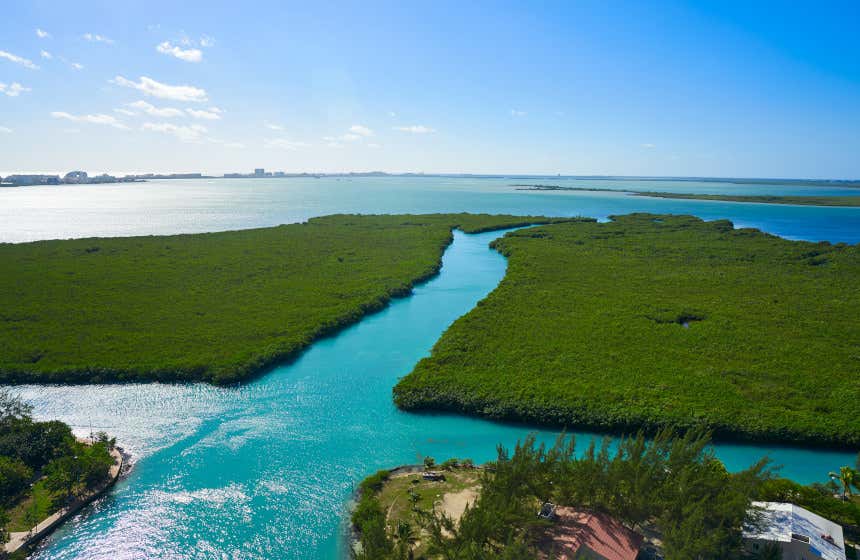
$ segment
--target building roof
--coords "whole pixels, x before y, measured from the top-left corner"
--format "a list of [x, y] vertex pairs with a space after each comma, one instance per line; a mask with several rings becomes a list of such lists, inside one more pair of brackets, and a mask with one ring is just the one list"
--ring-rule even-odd
[[555, 510], [557, 520], [547, 536], [552, 540], [548, 544], [559, 559], [574, 558], [582, 547], [586, 547], [606, 560], [636, 560], [642, 541], [642, 536], [624, 527], [618, 520], [604, 514], [580, 510], [569, 507], [559, 507]]
[[762, 508], [762, 522], [759, 528], [748, 527], [744, 529], [744, 538], [757, 539], [780, 542], [789, 542], [793, 541], [808, 542], [811, 551], [825, 560], [846, 560], [845, 545], [841, 526], [801, 507], [790, 503], [770, 502], [753, 502], [754, 507]]

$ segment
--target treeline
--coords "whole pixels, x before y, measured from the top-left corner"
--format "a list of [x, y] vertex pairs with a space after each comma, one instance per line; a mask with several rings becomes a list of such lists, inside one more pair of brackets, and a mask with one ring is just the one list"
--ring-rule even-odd
[[512, 232], [493, 243], [509, 260], [508, 272], [498, 287], [474, 309], [451, 325], [424, 359], [394, 387], [395, 404], [404, 409], [449, 410], [492, 418], [623, 433], [639, 430], [706, 428], [721, 438], [856, 447], [860, 444], [858, 361], [856, 340], [860, 340], [860, 247], [841, 244], [790, 241], [750, 229], [735, 229], [729, 220], [706, 222], [691, 216], [636, 214], [613, 217], [613, 222], [556, 224]]
[[200, 380], [220, 384], [239, 382], [292, 358], [318, 338], [334, 332], [387, 305], [391, 298], [408, 294], [414, 285], [437, 273], [454, 228], [474, 232], [562, 220], [533, 216], [439, 214], [374, 216], [336, 215], [278, 227], [189, 235], [83, 239], [0, 245], [0, 261], [5, 265], [0, 280], [0, 383], [46, 382], [63, 383]]
[[10, 521], [9, 512], [23, 500], [28, 499], [33, 488], [46, 492], [50, 503], [33, 506], [43, 509], [34, 515], [27, 515], [29, 526], [33, 526], [43, 518], [106, 479], [115, 459], [109, 454], [114, 442], [102, 434], [97, 441], [90, 445], [77, 441], [68, 425], [58, 421], [35, 421], [31, 415], [31, 408], [6, 390], [0, 390], [0, 543], [5, 542], [8, 536], [7, 525]]
[[[483, 471], [480, 494], [473, 506], [466, 509], [458, 524], [440, 512], [420, 513], [422, 538], [431, 540], [426, 557], [453, 560], [535, 558], [549, 523], [536, 516], [541, 503], [548, 502], [605, 512], [637, 531], [646, 526], [660, 532], [666, 557], [675, 560], [723, 560], [739, 556], [742, 548], [742, 526], [759, 522], [756, 510], [750, 506], [773, 475], [766, 459], [739, 473], [729, 473], [712, 452], [709, 435], [700, 431], [679, 435], [665, 429], [649, 442], [643, 434], [622, 438], [616, 451], [611, 451], [608, 438], [598, 445], [593, 441], [583, 453], [577, 453], [574, 437], [560, 436], [553, 446], [536, 445], [533, 436], [515, 447], [512, 453], [499, 446], [497, 459]], [[361, 539], [355, 557], [370, 559], [409, 558], [409, 549], [397, 536], [414, 534], [396, 527], [386, 527], [384, 510], [376, 495], [388, 474], [383, 471], [363, 482], [361, 499], [352, 517]]]

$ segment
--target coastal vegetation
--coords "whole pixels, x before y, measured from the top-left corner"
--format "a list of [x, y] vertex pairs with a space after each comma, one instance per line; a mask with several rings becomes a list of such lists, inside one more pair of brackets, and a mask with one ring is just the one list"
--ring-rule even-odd
[[722, 437], [856, 447], [860, 444], [860, 381], [860, 247], [841, 244], [790, 241], [749, 229], [736, 229], [727, 220], [708, 222], [689, 216], [635, 214], [615, 217], [609, 222], [557, 224], [510, 232], [493, 245], [510, 259], [507, 274], [496, 290], [444, 333], [433, 349], [394, 389], [395, 404], [407, 410], [450, 410], [493, 418], [611, 431], [707, 428]]
[[[769, 464], [765, 459], [738, 473], [729, 473], [713, 455], [707, 432], [691, 431], [681, 435], [664, 429], [650, 442], [641, 434], [622, 438], [614, 452], [608, 439], [599, 444], [594, 441], [584, 450], [577, 450], [574, 438], [561, 435], [552, 447], [538, 446], [532, 436], [511, 452], [499, 446], [497, 458], [472, 476], [477, 477], [479, 491], [457, 520], [436, 502], [425, 503], [422, 495], [438, 496], [448, 491], [443, 481], [425, 489], [417, 476], [413, 485], [382, 471], [362, 482], [360, 501], [351, 518], [360, 539], [354, 556], [369, 559], [443, 558], [447, 560], [497, 558], [535, 558], [548, 552], [545, 538], [553, 523], [536, 515], [544, 502], [609, 514], [632, 530], [656, 536], [665, 556], [674, 560], [719, 560], [740, 557], [742, 526], [757, 522], [756, 510], [750, 506], [773, 476]], [[404, 513], [404, 501], [412, 505]]]
[[406, 295], [413, 285], [437, 273], [443, 251], [452, 239], [452, 227], [471, 233], [552, 221], [544, 217], [449, 214], [369, 216], [343, 215], [315, 218], [306, 223], [259, 229], [188, 235], [84, 239], [0, 245], [0, 261], [4, 266], [0, 281], [0, 383], [49, 382], [85, 383], [156, 380], [201, 380], [222, 384], [243, 380], [299, 353], [314, 340], [355, 322], [366, 314], [384, 307], [392, 297]]
[[592, 192], [609, 192], [622, 193], [632, 196], [673, 199], [706, 200], [736, 202], [822, 206], [860, 207], [860, 195], [820, 196], [761, 195], [707, 194], [683, 193], [648, 191], [624, 191], [616, 189], [572, 187], [538, 184], [519, 184], [514, 186], [517, 190], [540, 191], [569, 191]]
[[110, 454], [114, 442], [101, 433], [92, 443], [79, 442], [73, 435], [69, 426], [59, 421], [35, 421], [31, 415], [31, 408], [6, 390], [0, 390], [0, 544], [7, 541], [9, 531], [26, 531], [51, 514], [105, 480], [114, 461]]

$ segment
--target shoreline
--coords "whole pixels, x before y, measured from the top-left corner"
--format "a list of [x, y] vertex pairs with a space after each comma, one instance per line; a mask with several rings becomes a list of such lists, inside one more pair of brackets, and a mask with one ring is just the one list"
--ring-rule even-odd
[[103, 495], [114, 486], [121, 476], [126, 465], [126, 455], [121, 448], [115, 446], [110, 452], [115, 462], [109, 469], [108, 478], [83, 496], [39, 522], [28, 531], [14, 532], [9, 533], [9, 540], [4, 546], [5, 554], [10, 555], [20, 551], [30, 549], [52, 533], [82, 509]]

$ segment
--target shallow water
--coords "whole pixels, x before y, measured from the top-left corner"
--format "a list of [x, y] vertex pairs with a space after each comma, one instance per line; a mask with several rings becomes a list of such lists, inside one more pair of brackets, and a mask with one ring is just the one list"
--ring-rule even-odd
[[[144, 385], [18, 388], [42, 418], [60, 418], [85, 435], [90, 429], [110, 431], [134, 455], [133, 473], [93, 507], [64, 526], [41, 547], [36, 558], [336, 558], [341, 552], [345, 504], [358, 480], [377, 469], [419, 461], [425, 455], [490, 460], [497, 442], [510, 446], [532, 431], [528, 427], [487, 422], [453, 415], [418, 415], [399, 412], [391, 403], [391, 387], [428, 351], [447, 326], [493, 289], [504, 274], [505, 259], [486, 246], [499, 232], [469, 236], [459, 233], [446, 253], [441, 274], [402, 299], [334, 337], [317, 342], [295, 363], [277, 369], [246, 386], [230, 389], [199, 385]], [[226, 229], [270, 225], [338, 211], [387, 212], [469, 211], [605, 216], [637, 210], [692, 213], [708, 218], [725, 218], [793, 238], [860, 242], [860, 209], [795, 207], [632, 198], [617, 193], [512, 193], [508, 185], [516, 181], [465, 179], [399, 179], [263, 180], [240, 182], [181, 181], [121, 186], [46, 187], [0, 190], [0, 239], [9, 241], [89, 235], [126, 235]], [[744, 468], [766, 453], [784, 467], [782, 473], [804, 483], [822, 479], [827, 472], [855, 460], [852, 453], [769, 446], [720, 445], [716, 451], [732, 470]], [[539, 437], [550, 441], [556, 434], [539, 430]], [[581, 448], [592, 435], [580, 434]]]
[[496, 178], [375, 177], [365, 178], [212, 179], [159, 181], [116, 185], [77, 185], [0, 188], [0, 243], [74, 237], [187, 233], [258, 227], [303, 221], [314, 216], [336, 213], [392, 213], [475, 212], [605, 217], [637, 211], [694, 214], [706, 219], [729, 218], [742, 227], [756, 227], [778, 235], [799, 239], [860, 242], [860, 208], [817, 207], [631, 197], [622, 192], [519, 192], [512, 184], [555, 184], [575, 187], [710, 193], [808, 195], [847, 195], [860, 193], [860, 189], [682, 181], [638, 181], [552, 178], [536, 179]]

